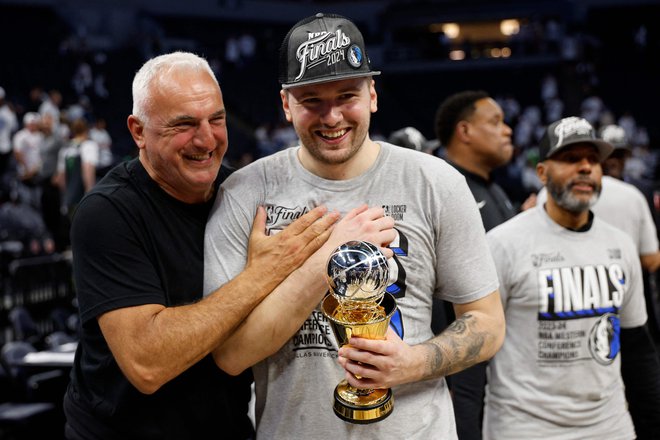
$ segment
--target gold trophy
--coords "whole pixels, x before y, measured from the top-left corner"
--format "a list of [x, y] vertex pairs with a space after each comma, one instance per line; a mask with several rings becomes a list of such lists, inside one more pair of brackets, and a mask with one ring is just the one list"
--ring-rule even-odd
[[[327, 263], [327, 281], [331, 291], [322, 302], [322, 311], [329, 320], [339, 347], [346, 345], [352, 336], [374, 339], [384, 339], [390, 320], [396, 309], [396, 302], [393, 296], [385, 291], [389, 281], [389, 270], [387, 260], [376, 245], [362, 241], [350, 241], [335, 249]], [[334, 412], [340, 418], [350, 423], [363, 424], [377, 422], [387, 417], [393, 411], [393, 396], [390, 389], [359, 389], [352, 386], [344, 379], [336, 387], [334, 393]]]

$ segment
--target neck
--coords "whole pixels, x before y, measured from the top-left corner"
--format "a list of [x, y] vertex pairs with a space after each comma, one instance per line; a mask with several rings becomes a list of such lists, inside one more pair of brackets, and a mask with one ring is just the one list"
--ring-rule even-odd
[[303, 145], [298, 152], [298, 158], [301, 164], [305, 169], [319, 177], [330, 180], [348, 180], [359, 176], [365, 172], [373, 165], [377, 158], [381, 148], [379, 144], [367, 138], [356, 154], [345, 162], [337, 163], [329, 163], [323, 162], [310, 155], [307, 149]]
[[464, 145], [458, 145], [460, 146], [448, 148], [446, 152], [446, 155], [449, 160], [455, 164], [468, 171], [481, 177], [486, 180], [490, 180], [490, 170], [479, 163], [478, 161], [464, 155], [456, 153], [457, 149], [465, 149], [470, 148]]
[[143, 159], [142, 153], [141, 149], [139, 159], [145, 169], [150, 177], [162, 190], [175, 199], [188, 204], [197, 204], [207, 202], [212, 197], [215, 192], [215, 189], [212, 183], [208, 188], [197, 191], [184, 191], [178, 190], [173, 186], [169, 184], [164, 180], [160, 178], [148, 161]]
[[557, 205], [553, 198], [548, 194], [547, 200], [544, 207], [550, 218], [563, 227], [569, 229], [576, 230], [581, 228], [587, 224], [589, 220], [589, 209], [579, 212], [571, 212]]

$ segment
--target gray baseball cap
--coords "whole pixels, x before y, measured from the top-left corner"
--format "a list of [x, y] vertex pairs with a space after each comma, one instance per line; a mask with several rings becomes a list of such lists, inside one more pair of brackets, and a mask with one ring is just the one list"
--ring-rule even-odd
[[540, 160], [546, 160], [567, 147], [579, 143], [587, 143], [593, 145], [598, 149], [600, 162], [604, 161], [614, 149], [611, 144], [603, 140], [597, 138], [594, 128], [586, 119], [578, 117], [567, 117], [550, 124], [547, 128], [539, 144], [540, 156]]
[[373, 71], [367, 54], [362, 34], [352, 21], [340, 15], [317, 13], [298, 22], [288, 32], [281, 46], [279, 54], [279, 81], [284, 89], [298, 86], [328, 82], [358, 77], [379, 75], [380, 71]]

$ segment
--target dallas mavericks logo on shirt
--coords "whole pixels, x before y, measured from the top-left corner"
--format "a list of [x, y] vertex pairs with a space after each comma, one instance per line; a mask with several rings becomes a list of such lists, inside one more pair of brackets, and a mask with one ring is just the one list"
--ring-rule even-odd
[[594, 359], [601, 365], [608, 365], [612, 363], [620, 351], [620, 322], [618, 316], [608, 313], [600, 318], [592, 328], [589, 337], [589, 350]]
[[[300, 64], [300, 72], [294, 81], [300, 80], [305, 74], [307, 70], [323, 63], [330, 66], [346, 59], [345, 49], [351, 44], [350, 37], [344, 33], [340, 28], [336, 32], [332, 33], [325, 32], [313, 33], [308, 33], [308, 40], [302, 43], [298, 48], [296, 52], [297, 59]], [[363, 58], [362, 51], [354, 44], [350, 51], [348, 62], [355, 67], [360, 67]], [[352, 63], [360, 63], [356, 66]]]

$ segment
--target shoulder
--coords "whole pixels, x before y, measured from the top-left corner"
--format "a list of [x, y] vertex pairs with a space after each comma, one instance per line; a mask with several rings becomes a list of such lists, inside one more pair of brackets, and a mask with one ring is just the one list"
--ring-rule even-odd
[[289, 148], [256, 160], [239, 169], [233, 170], [224, 180], [222, 186], [224, 190], [231, 190], [237, 187], [241, 187], [246, 184], [255, 185], [272, 178], [289, 176], [294, 163], [296, 148]]
[[105, 198], [109, 200], [134, 197], [137, 197], [137, 187], [139, 187], [139, 183], [134, 173], [137, 172], [136, 168], [138, 164], [137, 158], [132, 160], [120, 163], [113, 168], [87, 193], [83, 199], [95, 197]]
[[505, 238], [509, 240], [512, 235], [518, 237], [524, 237], [530, 230], [534, 231], [538, 231], [540, 222], [539, 209], [543, 209], [542, 207], [538, 206], [519, 213], [510, 219], [496, 226], [487, 232], [487, 237], [491, 240], [497, 240], [501, 238]]
[[608, 176], [603, 176], [602, 181], [602, 195], [606, 197], [610, 194], [619, 194], [623, 196], [638, 195], [643, 196], [642, 192], [635, 186], [627, 182]]
[[390, 166], [408, 173], [410, 178], [414, 178], [417, 176], [433, 181], [438, 180], [442, 180], [445, 186], [453, 182], [464, 182], [465, 178], [459, 171], [443, 159], [434, 155], [397, 146], [383, 141], [379, 142], [386, 156], [386, 163]]
[[641, 211], [648, 211], [648, 203], [646, 198], [642, 191], [634, 185], [608, 176], [604, 176], [602, 182], [602, 190], [598, 201], [592, 209], [597, 215], [615, 216], [627, 216], [637, 214]]
[[637, 249], [633, 240], [629, 234], [623, 230], [600, 217], [596, 214], [592, 227], [595, 233], [599, 234], [603, 241], [612, 243], [617, 242], [629, 242], [633, 249]]

